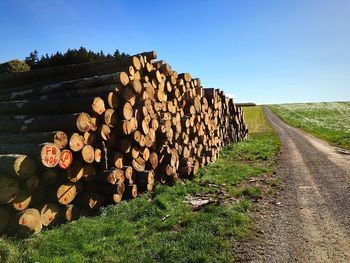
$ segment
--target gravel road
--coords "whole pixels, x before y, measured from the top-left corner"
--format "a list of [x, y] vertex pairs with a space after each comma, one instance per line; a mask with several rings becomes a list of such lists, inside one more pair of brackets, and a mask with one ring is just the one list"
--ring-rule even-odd
[[269, 211], [265, 223], [264, 235], [266, 240], [264, 246], [259, 253], [259, 259], [255, 258], [254, 262], [350, 262], [350, 155], [296, 128], [291, 127], [282, 121], [266, 107], [264, 107], [265, 114], [279, 134], [282, 144], [282, 148], [278, 160], [277, 175], [281, 180], [281, 186], [282, 190], [278, 199], [278, 205]]

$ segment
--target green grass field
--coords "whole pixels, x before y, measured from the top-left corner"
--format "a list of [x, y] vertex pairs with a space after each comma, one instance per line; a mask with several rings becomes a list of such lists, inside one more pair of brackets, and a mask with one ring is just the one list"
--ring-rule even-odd
[[332, 103], [316, 103], [294, 104], [270, 105], [271, 110], [281, 117], [285, 122], [294, 126], [301, 128], [306, 131], [329, 142], [334, 145], [349, 149], [350, 149], [350, 102], [334, 102]]
[[273, 129], [267, 119], [265, 115], [261, 106], [252, 106], [248, 107], [244, 107], [244, 115], [246, 122], [248, 125], [249, 132], [250, 134], [259, 133], [269, 133], [273, 131]]
[[[267, 128], [267, 124], [261, 116], [261, 108], [251, 108], [246, 116], [246, 120], [256, 132], [243, 142], [226, 147], [217, 162], [200, 170], [200, 175], [192, 180], [186, 180], [171, 187], [158, 185], [154, 192], [145, 194], [131, 201], [104, 208], [99, 216], [86, 218], [48, 230], [24, 240], [6, 239], [0, 239], [0, 262], [144, 262], [233, 262], [236, 257], [233, 246], [233, 241], [253, 234], [252, 224], [249, 218], [249, 210], [252, 205], [252, 199], [257, 198], [262, 195], [262, 190], [258, 187], [248, 185], [248, 178], [261, 176], [272, 172], [276, 155], [279, 147], [279, 141], [277, 135]], [[190, 203], [184, 202], [190, 198], [210, 199], [212, 203], [195, 211]], [[261, 127], [261, 132], [255, 127]], [[268, 187], [274, 187], [272, 183]]]

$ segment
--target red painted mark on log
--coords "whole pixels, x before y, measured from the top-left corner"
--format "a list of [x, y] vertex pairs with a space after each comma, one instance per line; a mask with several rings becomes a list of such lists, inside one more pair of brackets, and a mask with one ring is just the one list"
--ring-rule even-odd
[[68, 150], [64, 150], [66, 151], [63, 151], [60, 158], [59, 165], [62, 169], [66, 169], [71, 165], [73, 158], [72, 153]]
[[46, 147], [45, 150], [47, 156], [51, 150], [51, 147]]

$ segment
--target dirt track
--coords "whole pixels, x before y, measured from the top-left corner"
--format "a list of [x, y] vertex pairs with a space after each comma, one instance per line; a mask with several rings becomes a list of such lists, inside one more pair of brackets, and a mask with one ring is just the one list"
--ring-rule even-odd
[[259, 249], [258, 256], [250, 259], [255, 262], [350, 262], [350, 155], [342, 153], [338, 149], [331, 146], [325, 142], [310, 135], [300, 130], [287, 125], [265, 106], [264, 110], [268, 118], [279, 134], [282, 144], [281, 152], [278, 160], [277, 177], [281, 178], [281, 191], [278, 197], [278, 205], [266, 212], [264, 219], [264, 246]]

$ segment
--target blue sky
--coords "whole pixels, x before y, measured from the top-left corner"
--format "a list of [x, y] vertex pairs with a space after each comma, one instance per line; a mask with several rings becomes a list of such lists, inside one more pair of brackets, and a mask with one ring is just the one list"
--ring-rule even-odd
[[112, 52], [117, 48], [130, 54], [151, 50], [156, 50], [160, 59], [167, 60], [177, 72], [190, 72], [192, 76], [200, 77], [204, 86], [221, 88], [228, 94], [235, 96], [237, 102], [250, 101], [265, 103], [350, 100], [350, 0], [224, 0], [150, 1], [84, 0], [0, 0], [0, 63], [15, 58], [24, 59], [32, 50], [37, 49], [39, 54], [52, 53], [82, 46], [97, 51]]

